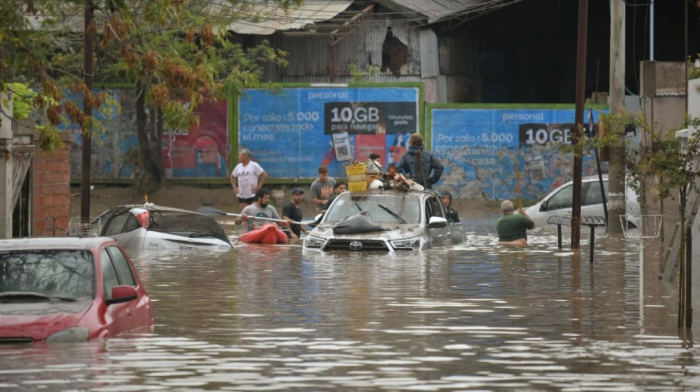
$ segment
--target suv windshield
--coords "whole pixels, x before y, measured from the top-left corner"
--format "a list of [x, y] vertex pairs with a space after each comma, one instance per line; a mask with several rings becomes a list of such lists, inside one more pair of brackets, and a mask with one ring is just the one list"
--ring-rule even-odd
[[418, 198], [403, 195], [399, 196], [395, 195], [374, 195], [368, 196], [342, 195], [334, 203], [326, 214], [324, 221], [326, 223], [335, 223], [341, 221], [347, 217], [363, 212], [368, 212], [372, 219], [378, 223], [402, 223], [401, 218], [408, 224], [416, 224], [420, 222], [420, 202]]
[[63, 298], [74, 299], [93, 296], [94, 276], [93, 258], [91, 252], [79, 250], [52, 250], [30, 251], [20, 251], [0, 252], [0, 294], [11, 292], [19, 293], [40, 294], [50, 298]]

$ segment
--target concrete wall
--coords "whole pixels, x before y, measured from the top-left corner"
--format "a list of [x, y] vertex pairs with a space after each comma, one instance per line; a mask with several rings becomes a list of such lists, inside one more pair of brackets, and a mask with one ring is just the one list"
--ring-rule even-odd
[[[65, 144], [63, 149], [52, 152], [46, 152], [36, 151], [33, 160], [33, 191], [34, 195], [33, 216], [33, 229], [32, 236], [36, 237], [55, 236], [66, 236], [70, 215], [70, 165], [71, 141], [70, 134], [61, 134]], [[39, 140], [38, 134], [34, 140]]]

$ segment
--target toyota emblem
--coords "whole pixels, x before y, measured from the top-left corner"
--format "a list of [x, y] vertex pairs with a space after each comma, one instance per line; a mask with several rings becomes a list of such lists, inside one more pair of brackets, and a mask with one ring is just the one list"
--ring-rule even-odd
[[350, 242], [349, 245], [350, 250], [357, 251], [361, 250], [363, 246], [362, 242], [358, 241], [352, 241], [354, 242]]

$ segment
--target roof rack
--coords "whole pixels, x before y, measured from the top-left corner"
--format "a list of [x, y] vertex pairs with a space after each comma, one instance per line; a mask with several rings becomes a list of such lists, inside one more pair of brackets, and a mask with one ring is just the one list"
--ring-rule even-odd
[[85, 220], [78, 218], [73, 218], [69, 221], [67, 237], [98, 237], [102, 231], [100, 221], [98, 220], [90, 221], [92, 220]]

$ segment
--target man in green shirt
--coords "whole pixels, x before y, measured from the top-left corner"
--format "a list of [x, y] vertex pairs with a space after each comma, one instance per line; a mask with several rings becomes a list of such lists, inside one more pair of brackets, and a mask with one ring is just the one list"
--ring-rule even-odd
[[504, 245], [527, 246], [527, 237], [526, 230], [531, 230], [535, 228], [535, 224], [522, 208], [518, 212], [520, 214], [514, 214], [515, 209], [511, 200], [504, 200], [501, 204], [501, 208], [503, 215], [497, 222], [496, 227], [499, 237], [499, 244]]

